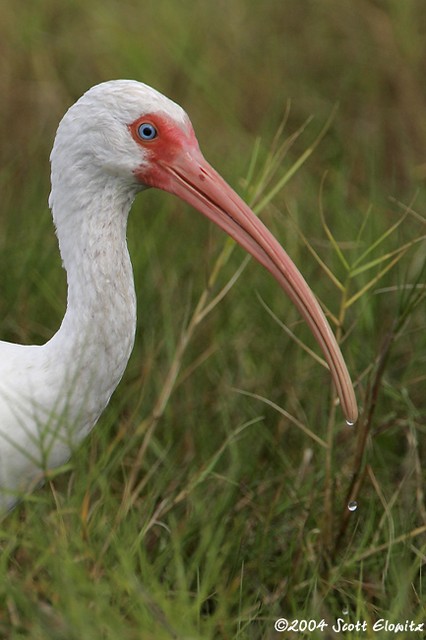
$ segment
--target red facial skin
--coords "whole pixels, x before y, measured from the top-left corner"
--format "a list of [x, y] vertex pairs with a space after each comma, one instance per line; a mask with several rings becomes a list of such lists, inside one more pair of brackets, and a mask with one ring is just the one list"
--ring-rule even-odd
[[[135, 171], [135, 176], [142, 184], [161, 189], [176, 195], [193, 206], [225, 231], [271, 272], [296, 306], [312, 331], [322, 350], [331, 372], [347, 423], [354, 424], [358, 416], [358, 410], [351, 380], [339, 347], [317, 300], [300, 273], [284, 250], [266, 227], [214, 169], [207, 162], [202, 155], [192, 127], [189, 120], [180, 126], [165, 115], [155, 113], [142, 116], [128, 126], [134, 141], [144, 149], [148, 161]], [[143, 140], [139, 133], [139, 126], [147, 122], [155, 127], [158, 135], [151, 140]]]
[[[138, 180], [143, 184], [169, 191], [168, 187], [172, 182], [171, 175], [163, 170], [163, 166], [172, 166], [176, 160], [182, 153], [201, 154], [197, 140], [189, 119], [186, 125], [186, 131], [168, 117], [157, 114], [148, 114], [139, 118], [128, 127], [134, 140], [147, 152], [150, 163], [147, 169], [140, 168], [136, 173]], [[145, 140], [140, 137], [138, 131], [141, 124], [152, 124], [159, 134], [153, 140]]]

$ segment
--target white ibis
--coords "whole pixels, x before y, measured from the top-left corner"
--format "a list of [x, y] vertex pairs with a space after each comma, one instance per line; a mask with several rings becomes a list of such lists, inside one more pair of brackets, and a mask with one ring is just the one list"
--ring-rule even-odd
[[68, 111], [59, 125], [51, 155], [51, 192], [49, 201], [55, 225], [68, 286], [67, 309], [59, 330], [45, 345], [24, 345], [0, 342], [0, 513], [13, 506], [21, 493], [30, 490], [41, 481], [44, 471], [66, 462], [75, 446], [92, 430], [124, 373], [134, 342], [136, 319], [136, 302], [131, 264], [126, 243], [126, 230], [128, 214], [136, 194], [148, 187], [157, 187], [180, 197], [222, 228], [269, 270], [292, 300], [313, 332], [324, 353], [347, 421], [353, 423], [357, 418], [357, 406], [350, 378], [338, 345], [318, 302], [299, 272], [278, 242], [250, 209], [206, 161], [201, 153], [190, 120], [182, 108], [150, 87], [134, 81], [119, 80], [102, 83], [90, 89]]

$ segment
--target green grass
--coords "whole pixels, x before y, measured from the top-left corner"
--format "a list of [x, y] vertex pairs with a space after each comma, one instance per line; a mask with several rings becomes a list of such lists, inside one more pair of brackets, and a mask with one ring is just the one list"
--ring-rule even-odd
[[[325, 638], [337, 618], [368, 621], [368, 631], [345, 633], [344, 638], [377, 638], [371, 625], [381, 617], [393, 622], [425, 620], [426, 509], [425, 504], [426, 345], [425, 306], [425, 161], [424, 14], [422, 2], [249, 2], [245, 0], [211, 3], [44, 1], [15, 3], [6, 0], [0, 9], [0, 275], [0, 337], [17, 342], [44, 342], [58, 327], [65, 308], [65, 283], [48, 208], [48, 156], [56, 126], [65, 109], [88, 87], [107, 78], [130, 77], [152, 84], [188, 109], [206, 157], [259, 212], [299, 266], [327, 310], [355, 382], [362, 415], [356, 429], [348, 428], [333, 400], [329, 376], [308, 350], [316, 347], [296, 313], [268, 274], [252, 262], [243, 265], [244, 255], [196, 213], [166, 194], [152, 191], [139, 197], [130, 216], [129, 237], [139, 304], [138, 337], [126, 374], [95, 430], [65, 467], [0, 523], [0, 637], [42, 639], [248, 639], [284, 637]], [[327, 632], [276, 634], [273, 623], [278, 617], [323, 620], [330, 624]], [[352, 499], [359, 504], [354, 512], [346, 508]]]

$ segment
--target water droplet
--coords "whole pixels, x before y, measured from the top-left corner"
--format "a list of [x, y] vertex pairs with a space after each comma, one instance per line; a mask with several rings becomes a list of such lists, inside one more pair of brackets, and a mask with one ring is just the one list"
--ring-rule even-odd
[[344, 615], [348, 615], [349, 613], [349, 609], [350, 608], [346, 607], [342, 610], [342, 614]]
[[349, 511], [353, 512], [354, 511], [357, 509], [358, 505], [357, 501], [351, 501], [348, 503], [348, 507]]
[[352, 427], [356, 424], [355, 423], [354, 421], [346, 420], [346, 424], [348, 427]]

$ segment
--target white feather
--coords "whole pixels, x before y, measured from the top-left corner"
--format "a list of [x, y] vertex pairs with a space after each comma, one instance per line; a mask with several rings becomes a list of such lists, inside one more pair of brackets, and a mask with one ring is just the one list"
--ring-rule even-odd
[[91, 89], [70, 108], [59, 125], [51, 157], [52, 190], [49, 199], [68, 285], [67, 309], [59, 331], [43, 346], [27, 346], [0, 342], [0, 513], [13, 506], [21, 492], [29, 489], [41, 479], [44, 470], [64, 463], [80, 440], [92, 429], [122, 377], [133, 346], [136, 322], [136, 303], [131, 265], [126, 242], [127, 217], [133, 200], [141, 185], [136, 182], [133, 171], [144, 163], [143, 149], [131, 138], [127, 125], [146, 113], [163, 112], [183, 127], [188, 121], [185, 112], [176, 104], [146, 85], [132, 81], [119, 80], [101, 84]]

